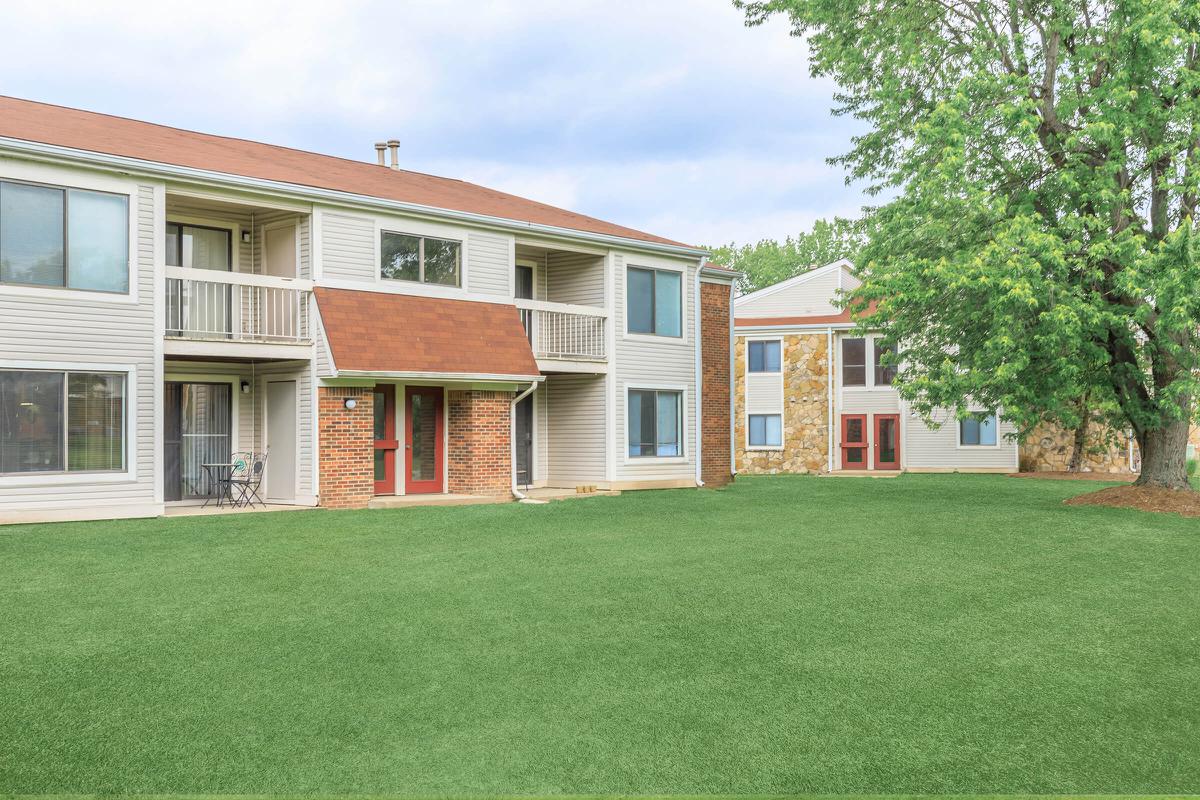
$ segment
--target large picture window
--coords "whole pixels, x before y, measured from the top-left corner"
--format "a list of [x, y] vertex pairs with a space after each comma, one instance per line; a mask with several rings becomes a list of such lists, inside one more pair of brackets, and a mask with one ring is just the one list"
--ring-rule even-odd
[[682, 391], [630, 390], [628, 396], [628, 454], [632, 457], [667, 457], [683, 455], [682, 442]]
[[765, 341], [750, 341], [748, 347], [748, 365], [750, 373], [779, 373], [781, 369], [781, 340], [767, 340]]
[[0, 474], [123, 471], [126, 463], [126, 375], [114, 373], [0, 370]]
[[128, 198], [123, 195], [76, 189], [0, 181], [0, 283], [66, 288], [125, 293], [129, 288]]
[[959, 421], [960, 431], [960, 446], [997, 446], [997, 419], [995, 413], [982, 418], [972, 417]]
[[461, 286], [461, 243], [457, 241], [383, 231], [381, 238], [381, 275], [383, 279], [408, 281], [447, 286]]
[[676, 337], [682, 337], [682, 273], [674, 271], [630, 267], [627, 271], [626, 289], [627, 329], [629, 333]]

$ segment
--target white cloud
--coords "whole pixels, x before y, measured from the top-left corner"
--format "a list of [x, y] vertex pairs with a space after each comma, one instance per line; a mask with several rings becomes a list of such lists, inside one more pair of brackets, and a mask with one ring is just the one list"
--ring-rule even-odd
[[0, 27], [11, 34], [0, 52], [3, 91], [14, 95], [368, 160], [372, 141], [400, 137], [406, 166], [477, 182], [671, 237], [702, 243], [784, 236], [824, 215], [855, 213], [861, 199], [823, 159], [845, 150], [853, 124], [829, 116], [832, 86], [807, 77], [806, 49], [781, 20], [746, 30], [739, 12], [724, 0], [507, 0], [476, 4], [439, 0], [322, 2], [210, 0], [204, 4], [133, 0], [118, 5], [64, 0], [0, 6]]

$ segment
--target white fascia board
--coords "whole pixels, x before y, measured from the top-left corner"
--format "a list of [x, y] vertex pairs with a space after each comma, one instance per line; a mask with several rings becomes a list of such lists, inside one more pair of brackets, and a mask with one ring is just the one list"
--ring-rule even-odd
[[809, 270], [793, 277], [735, 299], [735, 307], [759, 298], [765, 297], [786, 289], [806, 282], [820, 275], [842, 268], [853, 269], [853, 264], [847, 259], [842, 259], [814, 269]]
[[708, 256], [707, 250], [553, 226], [375, 197], [336, 190], [326, 189], [162, 163], [0, 136], [0, 151], [29, 158], [76, 162], [84, 166], [98, 166], [157, 178], [198, 182], [205, 185], [217, 185], [237, 189], [282, 194], [299, 199], [421, 215], [513, 231], [524, 231], [623, 248], [690, 257]]

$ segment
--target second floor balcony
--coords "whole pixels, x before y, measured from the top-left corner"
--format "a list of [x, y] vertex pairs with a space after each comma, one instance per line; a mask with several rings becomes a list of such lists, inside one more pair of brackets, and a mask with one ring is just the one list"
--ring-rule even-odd
[[298, 347], [306, 347], [313, 341], [308, 311], [312, 285], [311, 281], [245, 273], [166, 267], [164, 332], [171, 352], [194, 355], [228, 353], [235, 356], [248, 345], [273, 345], [281, 358], [292, 351], [293, 358], [300, 355]]
[[602, 308], [517, 298], [515, 302], [535, 356], [545, 371], [603, 372], [608, 360], [608, 343], [607, 338], [608, 312]]

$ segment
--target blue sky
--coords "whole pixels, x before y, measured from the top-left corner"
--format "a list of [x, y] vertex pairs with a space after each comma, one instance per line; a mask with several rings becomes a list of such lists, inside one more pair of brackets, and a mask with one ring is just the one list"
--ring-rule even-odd
[[509, 2], [262, 2], [258, 0], [189, 2], [10, 2], [0, 5], [0, 28], [9, 34], [0, 53], [0, 93], [372, 161], [374, 140], [399, 137], [404, 168], [462, 178], [688, 242], [711, 245], [783, 237], [831, 215], [854, 216], [864, 201], [860, 187], [846, 187], [841, 170], [824, 162], [847, 149], [856, 124], [831, 115], [833, 86], [809, 77], [803, 42], [790, 36], [784, 20], [750, 30], [728, 0], [513, 0]]

